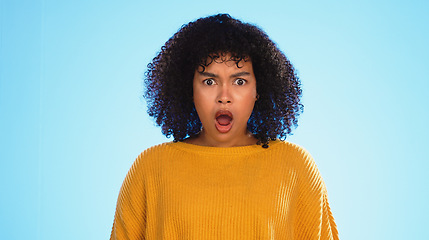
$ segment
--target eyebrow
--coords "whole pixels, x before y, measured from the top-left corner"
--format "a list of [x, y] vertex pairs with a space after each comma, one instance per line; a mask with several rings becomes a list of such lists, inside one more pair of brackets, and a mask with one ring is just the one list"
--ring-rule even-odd
[[251, 73], [244, 71], [236, 73], [230, 76], [232, 77], [236, 78], [235, 77], [247, 76], [251, 75], [249, 74]]
[[217, 75], [212, 73], [206, 72], [197, 72], [201, 75], [207, 77], [211, 77], [215, 78], [219, 76]]
[[[231, 75], [232, 78], [244, 76], [246, 76], [250, 75], [250, 73], [246, 71], [241, 71], [243, 72], [239, 72]], [[207, 77], [211, 77], [215, 78], [219, 76], [213, 73], [207, 72], [199, 72], [200, 75]]]

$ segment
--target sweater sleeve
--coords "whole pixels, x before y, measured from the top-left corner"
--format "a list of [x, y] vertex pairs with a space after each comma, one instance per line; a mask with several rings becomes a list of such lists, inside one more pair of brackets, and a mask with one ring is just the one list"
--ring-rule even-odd
[[339, 240], [338, 234], [337, 227], [332, 214], [329, 206], [326, 188], [324, 188], [323, 195], [323, 203], [322, 207], [323, 215], [322, 213], [321, 233], [321, 239], [328, 239]]
[[304, 157], [303, 162], [299, 185], [300, 185], [297, 209], [297, 215], [295, 229], [294, 231], [296, 239], [321, 240], [338, 240], [338, 234], [337, 227], [334, 221], [334, 219], [329, 206], [327, 192], [325, 184], [312, 157], [307, 152]]
[[144, 239], [144, 235], [146, 228], [146, 198], [142, 166], [142, 155], [140, 155], [134, 163], [128, 173], [122, 185], [117, 202], [116, 210], [110, 240], [125, 240]]

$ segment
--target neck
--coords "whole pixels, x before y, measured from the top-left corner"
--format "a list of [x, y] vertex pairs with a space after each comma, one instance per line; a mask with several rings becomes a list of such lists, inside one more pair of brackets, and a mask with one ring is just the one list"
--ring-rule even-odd
[[201, 146], [218, 147], [236, 147], [243, 146], [254, 145], [259, 141], [249, 132], [248, 132], [241, 137], [237, 139], [228, 140], [224, 141], [220, 141], [216, 139], [210, 137], [202, 130], [197, 136], [190, 138], [184, 140], [184, 142]]

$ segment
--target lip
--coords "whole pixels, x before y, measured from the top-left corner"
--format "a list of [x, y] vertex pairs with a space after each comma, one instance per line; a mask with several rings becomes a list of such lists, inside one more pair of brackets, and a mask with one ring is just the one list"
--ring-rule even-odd
[[[226, 133], [230, 131], [232, 127], [233, 123], [233, 115], [230, 111], [226, 110], [220, 110], [216, 112], [215, 117], [215, 125], [217, 130], [221, 133]], [[218, 121], [217, 120], [218, 117], [222, 115], [225, 115], [231, 118], [231, 120], [229, 124], [227, 125], [220, 125]]]
[[230, 117], [232, 120], [233, 118], [233, 116], [231, 112], [227, 110], [218, 110], [220, 111], [216, 112], [215, 118], [217, 118], [222, 115], [226, 115]]

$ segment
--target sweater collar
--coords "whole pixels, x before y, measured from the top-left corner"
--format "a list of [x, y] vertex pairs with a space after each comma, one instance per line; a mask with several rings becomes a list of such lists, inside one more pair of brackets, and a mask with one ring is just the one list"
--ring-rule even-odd
[[204, 154], [227, 155], [233, 155], [238, 154], [243, 155], [252, 154], [260, 152], [268, 151], [274, 147], [282, 141], [276, 140], [274, 141], [270, 141], [269, 148], [264, 148], [260, 145], [253, 145], [234, 147], [215, 147], [201, 146], [182, 142], [178, 142], [174, 143], [172, 142], [168, 143], [170, 146], [184, 151], [197, 153]]

